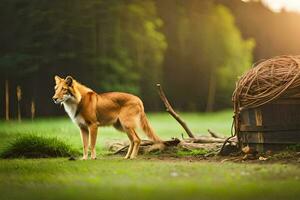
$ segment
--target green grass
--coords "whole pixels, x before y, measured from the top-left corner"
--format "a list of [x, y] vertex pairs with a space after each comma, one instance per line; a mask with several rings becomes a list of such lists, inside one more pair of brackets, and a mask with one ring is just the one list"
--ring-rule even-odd
[[299, 185], [299, 168], [295, 166], [281, 165], [257, 165], [226, 163], [215, 163], [199, 162], [142, 160], [121, 160], [118, 158], [107, 158], [94, 161], [66, 161], [66, 159], [17, 160], [1, 161], [0, 170], [0, 199], [12, 198], [17, 199], [102, 199], [235, 199], [239, 198], [246, 199], [296, 199], [300, 196]]
[[[1, 138], [0, 145], [0, 153], [6, 146], [6, 145], [18, 136], [23, 135], [34, 135], [52, 137], [56, 137], [65, 141], [73, 145], [76, 149], [81, 150], [81, 140], [79, 130], [71, 121], [68, 117], [62, 117], [64, 118], [39, 119], [32, 122], [31, 120], [20, 123], [16, 122], [8, 122], [0, 121], [0, 134]], [[219, 133], [226, 135], [230, 135], [230, 131], [232, 120], [232, 111], [224, 111], [222, 112], [205, 114], [193, 113], [194, 114], [186, 113], [181, 114], [182, 118], [186, 121], [191, 129], [196, 133], [203, 134], [207, 134], [207, 129], [209, 128]], [[153, 114], [151, 113], [147, 115], [156, 133], [164, 139], [169, 139], [173, 137], [182, 138], [181, 134], [184, 133], [184, 136], [187, 137], [181, 126], [167, 113], [157, 113]], [[128, 135], [117, 131], [111, 127], [101, 127], [98, 131], [97, 151], [101, 154], [105, 148], [108, 141], [118, 140], [122, 139], [126, 140]], [[145, 138], [142, 133], [141, 136]]]
[[0, 154], [0, 158], [40, 158], [59, 157], [63, 157], [74, 156], [79, 155], [79, 151], [74, 150], [70, 145], [65, 142], [54, 137], [51, 138], [49, 137], [33, 135], [23, 135], [18, 137], [9, 144]]
[[184, 150], [178, 150], [176, 153], [177, 156], [183, 156], [181, 157], [188, 156], [195, 156], [204, 155], [208, 153], [209, 153], [209, 151], [204, 149], [195, 149], [191, 150], [188, 150], [190, 151]]
[[[119, 156], [105, 156], [105, 142], [113, 140], [126, 139], [125, 135], [110, 128], [100, 128], [98, 139], [98, 160], [78, 161], [68, 161], [67, 158], [37, 159], [0, 159], [0, 200], [13, 199], [119, 199], [231, 199], [300, 199], [300, 165], [282, 164], [278, 163], [272, 164], [260, 164], [202, 161], [175, 159], [165, 159], [161, 160], [156, 156], [141, 156], [136, 160], [124, 160]], [[81, 150], [81, 143], [78, 129], [66, 118], [58, 119], [40, 119], [33, 122], [25, 121], [21, 123], [13, 122], [0, 122], [0, 153], [6, 147], [9, 142], [19, 136], [28, 135], [35, 135], [49, 137], [56, 137], [70, 144], [76, 149]], [[206, 129], [210, 128], [217, 132], [229, 135], [231, 124], [231, 111], [209, 114], [181, 114], [185, 120], [195, 132], [206, 133]], [[176, 136], [180, 138], [183, 131], [173, 119], [167, 114], [149, 114], [151, 123], [159, 135], [166, 139]]]

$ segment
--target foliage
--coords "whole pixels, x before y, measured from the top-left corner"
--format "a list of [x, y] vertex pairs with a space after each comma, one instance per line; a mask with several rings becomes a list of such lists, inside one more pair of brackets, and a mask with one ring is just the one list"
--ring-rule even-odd
[[[227, 100], [231, 98], [232, 93], [235, 88], [235, 83], [238, 77], [246, 71], [252, 64], [252, 51], [255, 45], [255, 41], [252, 39], [243, 40], [240, 32], [235, 25], [234, 19], [227, 8], [223, 6], [217, 6], [216, 9], [217, 16], [215, 20], [220, 21], [221, 18], [224, 22], [216, 26], [218, 30], [213, 30], [212, 34], [208, 34], [213, 38], [217, 38], [221, 40], [218, 44], [214, 45], [219, 47], [218, 49], [223, 52], [218, 53], [220, 56], [216, 56], [216, 59], [220, 59], [215, 74], [217, 82], [217, 87], [216, 92], [217, 96], [216, 101], [216, 106], [217, 104], [230, 106], [232, 103]], [[223, 49], [219, 49], [221, 46]], [[222, 32], [222, 34], [218, 33]]]
[[[181, 4], [177, 4], [172, 1], [161, 3], [160, 13], [162, 17], [166, 22], [165, 32], [171, 54], [166, 53], [164, 81], [166, 81], [167, 89], [175, 105], [179, 105], [183, 110], [204, 110], [210, 104], [210, 111], [220, 104], [219, 108], [226, 105], [230, 105], [230, 96], [233, 90], [237, 76], [251, 66], [252, 58], [252, 50], [254, 46], [254, 41], [243, 39], [239, 31], [235, 25], [234, 18], [229, 10], [222, 5], [216, 5], [211, 1], [193, 1], [191, 0]], [[172, 20], [178, 20], [178, 24], [172, 24]], [[173, 37], [173, 32], [178, 33]], [[168, 76], [170, 72], [173, 76]]]
[[298, 55], [300, 52], [299, 45], [300, 47], [300, 41], [298, 36], [300, 31], [298, 24], [300, 17], [300, 12], [289, 12], [285, 10], [281, 10], [280, 12], [273, 12], [262, 3], [262, 0], [257, 1], [255, 0], [247, 1], [247, 3], [239, 0], [215, 0], [215, 2], [220, 3], [224, 5], [230, 9], [236, 20], [236, 24], [239, 29], [244, 37], [251, 37], [255, 39], [256, 45], [253, 52], [254, 61], [257, 62], [262, 59], [267, 59], [276, 56], [281, 55], [285, 55], [289, 54]]
[[294, 144], [296, 145], [292, 145], [288, 146], [287, 150], [290, 151], [299, 152], [300, 150], [300, 144]]
[[[149, 86], [153, 87], [154, 83], [158, 81], [161, 68], [161, 64], [164, 50], [166, 46], [164, 35], [158, 31], [162, 23], [160, 19], [156, 16], [156, 9], [153, 1], [131, 1], [127, 2], [111, 1], [97, 4], [98, 8], [96, 11], [95, 23], [99, 26], [99, 37], [105, 39], [100, 41], [95, 41], [96, 45], [96, 49], [93, 63], [93, 68], [96, 82], [96, 86], [101, 88], [105, 91], [110, 91], [114, 90], [131, 92], [135, 94], [141, 94], [141, 91], [146, 91]], [[153, 101], [153, 93], [147, 91], [142, 96]], [[112, 28], [101, 28], [108, 25]], [[101, 20], [96, 18], [101, 16]]]
[[[62, 76], [71, 75], [98, 92], [115, 91], [124, 91], [133, 93], [142, 97], [146, 109], [153, 110], [161, 109], [155, 89], [155, 83], [160, 81], [164, 85], [171, 102], [176, 109], [199, 111], [219, 109], [231, 106], [231, 96], [235, 81], [240, 74], [252, 65], [252, 56], [255, 63], [259, 60], [282, 54], [299, 54], [299, 30], [298, 26], [299, 14], [286, 12], [274, 13], [264, 7], [260, 1], [250, 1], [246, 3], [240, 0], [208, 0], [204, 1], [194, 0], [175, 1], [171, 0], [147, 0], [143, 1], [133, 0], [88, 0], [84, 1], [76, 0], [72, 1], [64, 0], [57, 1], [37, 0], [28, 1], [18, 0], [3, 0], [0, 6], [0, 22], [2, 29], [0, 33], [0, 88], [4, 88], [4, 80], [9, 79], [11, 94], [10, 102], [12, 113], [16, 113], [15, 87], [21, 85], [24, 96], [23, 101], [27, 108], [22, 106], [22, 114], [29, 116], [30, 112], [29, 104], [33, 98], [36, 102], [37, 108], [37, 115], [47, 115], [62, 114], [52, 105], [51, 98], [53, 86], [53, 76], [57, 74]], [[0, 98], [4, 100], [4, 92], [1, 92]], [[2, 118], [4, 112], [1, 106], [0, 111]]]
[[180, 157], [185, 156], [202, 156], [210, 152], [207, 151], [209, 150], [203, 149], [194, 149], [192, 150], [178, 150], [176, 153], [176, 155]]
[[[237, 76], [247, 68], [252, 61], [251, 55], [254, 41], [243, 39], [235, 25], [234, 19], [229, 10], [223, 6], [216, 4], [213, 0], [203, 1], [190, 0], [186, 1], [128, 0], [88, 0], [84, 1], [78, 0], [71, 1], [65, 0], [56, 1], [38, 0], [27, 1], [17, 0], [3, 0], [0, 9], [1, 16], [0, 23], [4, 28], [0, 34], [0, 80], [8, 79], [13, 91], [17, 85], [21, 85], [24, 96], [23, 100], [27, 108], [22, 107], [22, 112], [29, 116], [28, 102], [35, 99], [37, 107], [37, 115], [51, 115], [59, 113], [50, 100], [52, 95], [54, 81], [52, 76], [57, 75], [63, 76], [71, 75], [98, 92], [117, 91], [129, 92], [141, 96], [145, 104], [145, 108], [151, 110], [159, 110], [161, 105], [155, 89], [155, 83], [160, 82], [164, 84], [176, 108], [187, 110], [197, 110], [204, 111], [210, 101], [213, 106], [219, 108], [230, 105], [230, 96]], [[11, 108], [15, 109], [15, 97], [11, 97], [10, 102]], [[0, 86], [2, 89], [5, 83], [1, 81]]]
[[[114, 91], [124, 91], [140, 95], [148, 102], [157, 102], [156, 93], [153, 86], [159, 81], [161, 72], [161, 65], [166, 44], [164, 36], [158, 29], [162, 26], [162, 21], [156, 16], [156, 9], [154, 1], [116, 0], [109, 1], [97, 0], [90, 0], [84, 1], [76, 0], [71, 2], [66, 0], [58, 1], [35, 0], [28, 2], [17, 0], [4, 0], [0, 8], [2, 14], [1, 25], [6, 27], [0, 34], [1, 45], [0, 50], [0, 79], [9, 79], [12, 85], [16, 84], [23, 85], [25, 102], [35, 98], [39, 103], [49, 103], [49, 90], [52, 91], [53, 85], [53, 76], [57, 74], [63, 76], [70, 74], [82, 82], [99, 92]], [[51, 110], [40, 107], [41, 111], [48, 114]], [[36, 89], [31, 90], [32, 86]]]
[[36, 158], [59, 157], [67, 157], [73, 155], [78, 155], [79, 153], [78, 151], [74, 150], [71, 146], [60, 140], [56, 138], [50, 138], [34, 135], [22, 135], [24, 136], [20, 136], [13, 141], [1, 152], [0, 157], [3, 158]]

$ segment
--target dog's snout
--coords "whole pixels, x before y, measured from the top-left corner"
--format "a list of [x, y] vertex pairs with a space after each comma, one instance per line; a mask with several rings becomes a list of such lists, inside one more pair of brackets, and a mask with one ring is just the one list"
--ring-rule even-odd
[[58, 98], [54, 97], [52, 98], [54, 102], [57, 102]]

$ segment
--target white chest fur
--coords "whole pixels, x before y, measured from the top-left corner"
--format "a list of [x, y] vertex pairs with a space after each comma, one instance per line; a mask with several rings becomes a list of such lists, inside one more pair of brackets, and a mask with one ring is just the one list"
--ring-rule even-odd
[[71, 103], [63, 103], [64, 107], [65, 110], [73, 122], [78, 125], [86, 125], [86, 123], [82, 116], [80, 114], [76, 115], [77, 107], [78, 107], [77, 104]]

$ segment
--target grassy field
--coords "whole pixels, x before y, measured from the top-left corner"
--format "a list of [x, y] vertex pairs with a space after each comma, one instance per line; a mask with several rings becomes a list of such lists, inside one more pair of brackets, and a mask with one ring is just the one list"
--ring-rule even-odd
[[[102, 128], [98, 134], [98, 160], [78, 161], [70, 161], [66, 158], [44, 159], [22, 159], [0, 160], [0, 199], [113, 199], [300, 199], [300, 166], [289, 164], [260, 164], [200, 161], [192, 161], [176, 159], [161, 159], [141, 156], [135, 160], [124, 160], [118, 156], [107, 156], [105, 148], [107, 141], [126, 139], [125, 135], [110, 128]], [[18, 136], [26, 134], [42, 135], [56, 137], [65, 141], [76, 148], [81, 150], [81, 143], [78, 129], [66, 118], [58, 119], [40, 119], [33, 122], [25, 121], [21, 123], [13, 122], [0, 122], [0, 151], [2, 151], [8, 143]], [[230, 111], [209, 114], [181, 114], [194, 132], [205, 133], [207, 128], [226, 135], [230, 134], [232, 115]], [[183, 131], [179, 125], [167, 114], [149, 114], [149, 120], [161, 138], [168, 139], [175, 136], [180, 138]]]
[[[69, 118], [65, 117], [63, 118], [43, 119], [39, 119], [32, 122], [31, 120], [20, 123], [16, 122], [0, 122], [0, 134], [1, 138], [0, 145], [0, 150], [5, 147], [6, 144], [14, 138], [20, 135], [29, 134], [54, 137], [60, 138], [81, 150], [81, 140], [78, 128], [73, 124]], [[226, 135], [230, 135], [230, 131], [232, 120], [232, 115], [231, 111], [222, 111], [224, 112], [205, 114], [181, 114], [182, 118], [185, 119], [192, 130], [196, 133], [202, 133], [207, 134], [207, 129], [209, 128], [215, 131]], [[166, 113], [157, 113], [153, 114], [149, 113], [148, 117], [153, 127], [156, 131], [158, 135], [164, 139], [169, 139], [173, 137], [181, 138], [181, 134], [185, 132], [181, 127], [171, 116]], [[106, 142], [114, 140], [127, 139], [127, 135], [117, 131], [111, 127], [101, 127], [98, 131], [98, 135], [97, 148], [99, 153], [104, 151], [99, 151], [105, 149]], [[143, 134], [140, 135], [145, 138]]]

